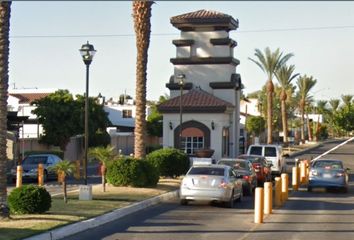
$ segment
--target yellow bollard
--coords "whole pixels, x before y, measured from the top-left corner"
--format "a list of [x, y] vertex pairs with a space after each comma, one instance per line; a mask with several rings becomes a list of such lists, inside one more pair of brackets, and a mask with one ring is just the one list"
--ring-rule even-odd
[[281, 197], [283, 204], [287, 199], [288, 201], [288, 174], [284, 173], [282, 175], [281, 173], [282, 182], [281, 193]]
[[271, 214], [272, 212], [273, 193], [272, 182], [265, 182], [264, 185], [264, 214]]
[[22, 179], [23, 167], [20, 165], [17, 166], [16, 182], [16, 186], [17, 188], [22, 186]]
[[306, 180], [306, 166], [304, 162], [302, 160], [300, 163], [300, 181], [301, 185], [304, 184], [305, 184]]
[[44, 179], [43, 174], [44, 176], [44, 171], [43, 164], [39, 163], [41, 164], [38, 164], [38, 184], [39, 186], [43, 186], [44, 184]]
[[306, 175], [305, 180], [305, 184], [307, 185], [309, 181], [309, 173], [310, 169], [309, 164], [307, 161], [305, 164], [305, 170], [306, 168], [305, 173], [306, 171], [305, 177]]
[[75, 162], [76, 166], [75, 173], [74, 175], [75, 179], [78, 179], [76, 180], [80, 179], [80, 160], [76, 160]]
[[276, 177], [275, 180], [275, 198], [274, 200], [275, 206], [280, 207], [282, 205], [281, 194], [282, 179], [280, 177]]
[[263, 188], [257, 187], [255, 193], [255, 209], [254, 222], [257, 223], [263, 223], [263, 215], [264, 217], [263, 210], [264, 201], [263, 196], [264, 198], [263, 192], [264, 192]]
[[292, 186], [294, 191], [298, 191], [299, 186], [298, 177], [298, 167], [293, 167], [292, 170]]

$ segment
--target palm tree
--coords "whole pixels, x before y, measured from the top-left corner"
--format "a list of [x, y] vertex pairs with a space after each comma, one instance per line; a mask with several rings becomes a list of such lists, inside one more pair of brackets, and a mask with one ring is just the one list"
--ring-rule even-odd
[[72, 174], [73, 174], [76, 169], [76, 168], [75, 164], [67, 160], [63, 160], [55, 165], [56, 166], [51, 167], [57, 174], [57, 175], [61, 177], [63, 189], [64, 198], [64, 202], [67, 203], [67, 188], [66, 177]]
[[150, 34], [151, 24], [150, 20], [151, 16], [151, 7], [153, 3], [152, 1], [144, 0], [134, 0], [132, 4], [133, 10], [134, 26], [136, 38], [137, 55], [136, 70], [136, 109], [135, 128], [134, 133], [135, 137], [134, 148], [134, 152], [135, 158], [142, 158], [145, 156], [146, 120], [146, 77], [147, 73], [148, 51], [150, 40]]
[[346, 107], [350, 108], [352, 99], [353, 99], [353, 95], [341, 95], [341, 98], [345, 106]]
[[273, 91], [274, 93], [273, 77], [276, 71], [288, 61], [293, 55], [292, 53], [288, 54], [284, 56], [283, 55], [279, 48], [274, 51], [276, 52], [271, 52], [268, 46], [264, 51], [264, 55], [259, 49], [255, 49], [255, 55], [258, 60], [253, 60], [255, 59], [249, 58], [249, 59], [259, 66], [267, 75], [267, 81], [266, 85], [267, 91], [267, 143], [270, 144], [272, 143], [272, 134], [273, 128], [272, 124], [273, 120]]
[[335, 115], [337, 112], [340, 104], [340, 100], [338, 99], [331, 99], [329, 102], [329, 103], [331, 107], [331, 120], [330, 118], [331, 132], [332, 132], [331, 135], [334, 136], [336, 135], [337, 131], [336, 127], [334, 123], [334, 119]]
[[292, 86], [291, 81], [299, 75], [297, 72], [297, 74], [293, 74], [295, 67], [294, 65], [290, 65], [288, 68], [285, 64], [284, 66], [280, 67], [275, 73], [281, 88], [280, 101], [281, 99], [281, 106], [282, 124], [284, 136], [284, 144], [288, 146], [288, 126], [287, 111], [286, 102], [288, 95], [287, 96], [287, 91], [292, 88]]
[[309, 77], [306, 75], [302, 76], [300, 76], [297, 81], [297, 84], [299, 92], [299, 96], [300, 100], [299, 105], [301, 117], [301, 140], [303, 144], [305, 141], [304, 121], [305, 108], [311, 98], [309, 95], [310, 90], [313, 88], [317, 81], [317, 80], [312, 77], [312, 76]]
[[321, 100], [317, 101], [316, 111], [318, 115], [317, 123], [316, 128], [315, 137], [315, 141], [318, 141], [318, 136], [320, 123], [319, 122], [320, 115], [322, 115], [322, 122], [324, 122], [324, 116], [327, 111], [326, 104], [327, 106], [327, 101], [325, 100]]
[[99, 146], [101, 147], [97, 147], [89, 149], [89, 156], [94, 157], [100, 161], [101, 165], [102, 185], [102, 191], [105, 192], [106, 190], [106, 170], [108, 162], [113, 160], [115, 158], [114, 147], [110, 146], [105, 147]]
[[8, 86], [8, 81], [9, 77], [8, 72], [9, 60], [9, 37], [10, 25], [11, 3], [12, 2], [2, 1], [0, 3], [0, 113], [1, 111], [0, 118], [0, 219], [9, 217], [9, 210], [7, 204], [7, 179], [6, 175], [7, 165], [7, 149], [6, 145], [7, 127], [7, 108]]

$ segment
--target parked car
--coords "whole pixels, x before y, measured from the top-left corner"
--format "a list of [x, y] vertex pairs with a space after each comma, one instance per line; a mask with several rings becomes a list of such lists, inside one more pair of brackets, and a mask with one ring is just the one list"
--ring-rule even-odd
[[241, 159], [245, 159], [249, 160], [252, 164], [256, 174], [257, 178], [257, 185], [259, 186], [261, 186], [265, 183], [263, 182], [268, 182], [272, 181], [271, 169], [272, 163], [267, 162], [266, 158], [261, 156], [253, 155], [248, 155], [244, 154], [237, 157], [237, 158]]
[[241, 179], [242, 183], [243, 193], [245, 195], [252, 195], [253, 191], [257, 185], [257, 178], [255, 170], [252, 165], [252, 164], [249, 160], [245, 159], [233, 159], [223, 158], [218, 161], [217, 164], [220, 164], [229, 166], [233, 168], [236, 174], [237, 178]]
[[265, 157], [267, 160], [267, 162], [272, 164], [271, 169], [271, 173], [272, 175], [276, 175], [278, 176], [285, 171], [285, 161], [284, 157], [288, 156], [287, 155], [283, 155], [282, 147], [278, 145], [272, 145], [268, 144], [262, 145], [256, 144], [254, 145], [250, 145], [247, 152], [247, 155], [256, 155]]
[[183, 205], [187, 205], [189, 201], [205, 201], [222, 202], [228, 207], [233, 208], [235, 200], [241, 201], [243, 196], [242, 184], [241, 180], [236, 178], [236, 174], [232, 168], [228, 166], [224, 165], [195, 165], [191, 167], [183, 179], [180, 188], [180, 203]]
[[310, 167], [309, 180], [308, 187], [308, 191], [312, 191], [312, 189], [317, 188], [324, 188], [329, 189], [331, 188], [340, 189], [347, 193], [348, 189], [348, 178], [349, 180], [348, 174], [349, 168], [344, 168], [342, 161], [338, 160], [319, 160], [313, 161]]
[[[63, 160], [56, 155], [52, 154], [32, 154], [34, 155], [29, 155], [24, 158], [22, 162], [23, 171], [22, 178], [24, 180], [34, 180], [38, 179], [38, 164], [42, 163], [43, 165], [44, 171], [43, 176], [44, 182], [45, 182], [50, 179], [56, 179], [57, 175], [55, 171], [50, 168]], [[11, 177], [14, 182], [16, 179], [16, 167], [14, 167], [11, 171]]]

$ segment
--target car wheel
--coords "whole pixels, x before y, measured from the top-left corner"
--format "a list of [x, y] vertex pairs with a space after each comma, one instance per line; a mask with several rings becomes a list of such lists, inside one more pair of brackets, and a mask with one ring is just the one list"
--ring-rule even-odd
[[312, 187], [308, 186], [307, 191], [310, 192], [312, 191]]
[[248, 188], [247, 194], [249, 195], [247, 196], [252, 196], [253, 194], [253, 188], [251, 184]]
[[227, 202], [225, 202], [225, 206], [228, 208], [233, 208], [234, 206], [234, 200], [235, 202], [234, 195], [234, 190], [231, 195], [230, 200]]
[[43, 182], [47, 182], [48, 180], [48, 174], [46, 170], [45, 170], [43, 174]]
[[344, 193], [348, 193], [348, 188], [347, 187], [343, 187], [342, 192]]
[[188, 205], [188, 200], [186, 199], [181, 199], [180, 202], [180, 204], [185, 206]]

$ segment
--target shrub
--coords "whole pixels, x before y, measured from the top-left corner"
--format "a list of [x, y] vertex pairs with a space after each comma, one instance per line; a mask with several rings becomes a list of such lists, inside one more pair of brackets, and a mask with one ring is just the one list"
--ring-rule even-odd
[[190, 164], [188, 156], [183, 152], [177, 149], [171, 148], [163, 148], [165, 149], [160, 149], [155, 151], [151, 153], [146, 156], [146, 159], [159, 170], [160, 176], [171, 177], [176, 177], [184, 174], [188, 171]]
[[24, 214], [43, 213], [47, 211], [51, 208], [51, 196], [44, 187], [33, 185], [25, 185], [21, 187], [16, 188], [12, 191], [8, 197], [8, 202], [11, 213], [16, 214]]
[[115, 186], [122, 186], [145, 187], [152, 187], [156, 186], [159, 179], [158, 170], [151, 164], [145, 160], [141, 160], [128, 157], [122, 157], [110, 163], [107, 167], [107, 172], [106, 174], [107, 182]]

